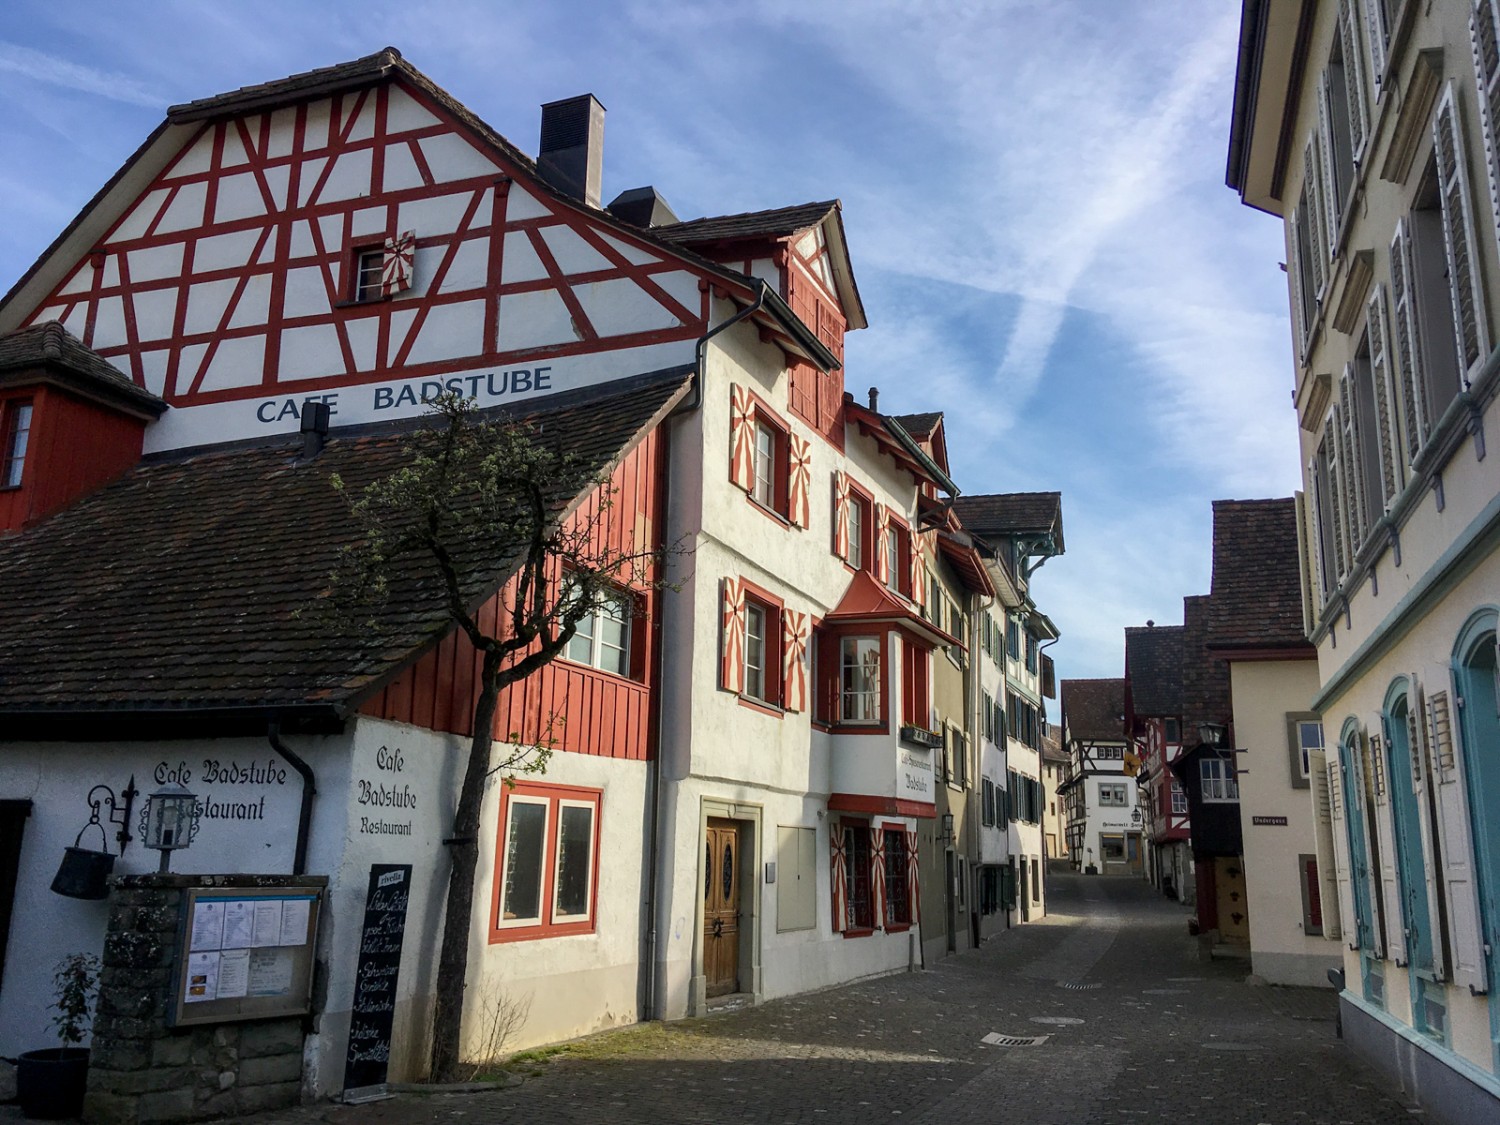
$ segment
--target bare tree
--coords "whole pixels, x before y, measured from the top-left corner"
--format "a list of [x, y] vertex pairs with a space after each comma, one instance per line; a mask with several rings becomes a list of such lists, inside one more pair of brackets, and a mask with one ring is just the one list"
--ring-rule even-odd
[[[561, 655], [581, 622], [627, 589], [657, 587], [669, 549], [607, 534], [614, 497], [606, 466], [591, 465], [523, 422], [483, 420], [468, 399], [444, 395], [431, 403], [438, 424], [412, 434], [410, 455], [403, 467], [356, 490], [335, 476], [334, 483], [347, 497], [362, 538], [342, 551], [332, 578], [332, 604], [343, 614], [358, 612], [377, 622], [394, 586], [415, 576], [438, 584], [448, 617], [476, 650], [479, 668], [468, 759], [456, 805], [450, 841], [450, 868], [437, 978], [430, 1069], [435, 1081], [453, 1077], [458, 1066], [482, 799], [487, 776], [497, 771], [535, 772], [545, 768], [547, 750], [539, 734], [528, 746], [524, 736], [510, 734], [496, 762], [494, 727], [501, 693]], [[498, 613], [480, 614], [500, 583]]]

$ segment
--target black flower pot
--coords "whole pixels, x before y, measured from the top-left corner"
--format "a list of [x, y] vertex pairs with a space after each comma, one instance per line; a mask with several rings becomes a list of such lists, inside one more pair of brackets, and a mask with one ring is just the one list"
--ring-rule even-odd
[[17, 1099], [25, 1118], [51, 1120], [76, 1118], [81, 1115], [86, 1085], [90, 1050], [79, 1046], [44, 1049], [23, 1053], [18, 1057], [16, 1073]]

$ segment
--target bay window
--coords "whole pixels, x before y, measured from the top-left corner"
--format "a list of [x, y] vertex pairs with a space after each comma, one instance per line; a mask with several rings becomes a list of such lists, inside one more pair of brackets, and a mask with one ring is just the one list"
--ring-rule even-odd
[[1206, 802], [1238, 802], [1238, 790], [1232, 761], [1221, 758], [1210, 757], [1200, 760], [1200, 775], [1202, 790], [1202, 800]]
[[840, 701], [838, 720], [845, 723], [875, 724], [881, 722], [881, 648], [879, 638], [870, 636], [845, 636], [840, 641]]

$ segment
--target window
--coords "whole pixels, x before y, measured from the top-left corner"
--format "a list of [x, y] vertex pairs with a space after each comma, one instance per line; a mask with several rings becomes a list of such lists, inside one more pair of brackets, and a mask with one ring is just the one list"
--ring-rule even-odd
[[631, 621], [633, 614], [630, 600], [624, 595], [607, 599], [590, 614], [578, 622], [577, 630], [569, 642], [566, 651], [567, 659], [622, 676], [631, 675]]
[[1037, 639], [1028, 633], [1025, 639], [1025, 666], [1028, 671], [1034, 674], [1037, 670], [1038, 658], [1038, 646]]
[[930, 699], [930, 667], [929, 650], [907, 639], [902, 638], [903, 722], [926, 730], [932, 722]]
[[1099, 806], [1104, 807], [1125, 807], [1129, 804], [1125, 783], [1101, 783], [1098, 790]]
[[383, 274], [385, 255], [382, 247], [357, 250], [355, 260], [355, 282], [353, 300], [362, 303], [380, 300], [384, 297], [383, 286]]
[[777, 436], [774, 430], [762, 421], [755, 424], [755, 462], [754, 467], [755, 481], [752, 494], [757, 501], [767, 508], [776, 508], [775, 481], [777, 460], [776, 456]]
[[846, 913], [846, 929], [871, 930], [874, 926], [871, 898], [871, 854], [870, 833], [866, 822], [846, 822], [842, 826], [845, 848], [844, 863], [847, 894]]
[[1324, 749], [1322, 724], [1317, 714], [1310, 713], [1290, 713], [1286, 715], [1289, 757], [1289, 775], [1294, 788], [1307, 788], [1310, 783], [1310, 753]]
[[1316, 855], [1301, 853], [1298, 857], [1299, 875], [1302, 893], [1303, 921], [1303, 933], [1309, 936], [1322, 936], [1323, 930], [1321, 892], [1321, 883]]
[[909, 598], [913, 595], [911, 583], [912, 577], [910, 533], [904, 525], [890, 518], [885, 539], [885, 584], [892, 591]]
[[766, 661], [766, 634], [768, 614], [765, 607], [747, 599], [745, 613], [746, 620], [744, 693], [763, 701], [768, 701]]
[[883, 832], [885, 916], [885, 927], [909, 925], [912, 921], [912, 915], [909, 891], [909, 860], [905, 830], [901, 827], [887, 828]]
[[[747, 387], [737, 384], [731, 386], [729, 475], [731, 483], [745, 492], [749, 501], [762, 511], [793, 527], [806, 528], [810, 524], [809, 495], [811, 476], [810, 441], [797, 435]], [[836, 476], [835, 504], [841, 512], [847, 503], [848, 479], [841, 473]], [[838, 538], [842, 533], [843, 521], [836, 510], [835, 552], [842, 554], [845, 549]]]
[[1180, 723], [1178, 718], [1168, 718], [1164, 720], [1164, 740], [1167, 745], [1174, 745], [1180, 743]]
[[1020, 659], [1020, 637], [1019, 622], [1010, 618], [1007, 622], [1007, 651], [1010, 659]]
[[33, 403], [27, 400], [9, 402], [0, 413], [0, 422], [4, 428], [3, 458], [0, 462], [0, 488], [17, 488], [21, 485], [33, 413]]
[[868, 540], [871, 524], [871, 502], [867, 497], [851, 492], [848, 505], [849, 527], [849, 565], [855, 569], [872, 569], [868, 546]]
[[983, 778], [982, 783], [982, 825], [992, 827], [995, 823], [995, 786], [989, 778]]
[[601, 792], [524, 782], [503, 789], [499, 836], [500, 859], [497, 868], [491, 941], [520, 940], [595, 930], [594, 910]]
[[881, 720], [881, 663], [879, 638], [874, 637], [850, 636], [841, 638], [839, 722], [878, 724]]
[[1171, 809], [1174, 814], [1183, 815], [1188, 814], [1188, 802], [1184, 791], [1180, 782], [1174, 779], [1171, 783]]
[[1200, 774], [1202, 790], [1202, 800], [1206, 802], [1231, 802], [1238, 801], [1238, 790], [1232, 761], [1215, 757], [1207, 757], [1200, 761]]

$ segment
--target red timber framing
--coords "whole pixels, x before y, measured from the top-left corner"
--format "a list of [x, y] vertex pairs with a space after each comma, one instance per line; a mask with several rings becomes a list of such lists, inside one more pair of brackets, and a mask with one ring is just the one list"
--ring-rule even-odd
[[[501, 694], [494, 727], [496, 739], [550, 745], [557, 750], [631, 760], [645, 760], [655, 753], [655, 710], [653, 700], [659, 677], [658, 643], [659, 593], [642, 587], [632, 590], [639, 614], [631, 622], [633, 648], [629, 678], [559, 658]], [[467, 736], [471, 734], [479, 658], [466, 638], [455, 629], [361, 707], [363, 714]], [[632, 549], [647, 543], [660, 545], [664, 524], [663, 493], [666, 465], [664, 436], [660, 429], [650, 432], [611, 474], [612, 499], [598, 526], [612, 549]], [[486, 630], [497, 629], [504, 591], [486, 602], [478, 615]], [[593, 519], [605, 492], [596, 491], [572, 519]]]
[[[820, 225], [789, 241], [782, 257], [787, 303], [842, 364], [844, 357], [844, 338], [847, 325], [834, 287], [831, 258]], [[844, 446], [843, 392], [844, 386], [842, 368], [824, 373], [805, 361], [790, 364], [788, 398], [790, 409], [841, 451]]]
[[[533, 175], [477, 136], [425, 90], [396, 78], [375, 86], [261, 113], [208, 121], [31, 313], [27, 322], [55, 319], [149, 390], [178, 407], [414, 377], [692, 339], [702, 334], [710, 306], [706, 276], [664, 249], [591, 217], [531, 184]], [[381, 300], [354, 301], [358, 252], [383, 247], [410, 229], [416, 235], [413, 289]], [[538, 309], [556, 330], [538, 334]]]

